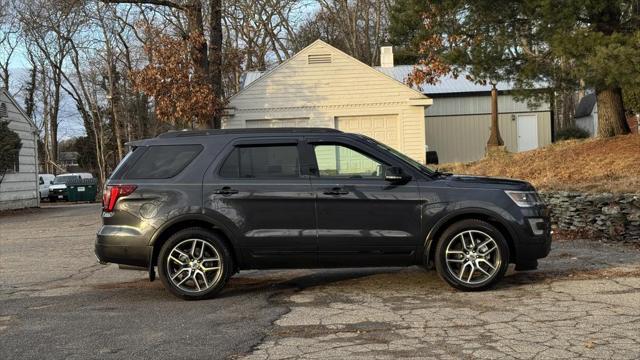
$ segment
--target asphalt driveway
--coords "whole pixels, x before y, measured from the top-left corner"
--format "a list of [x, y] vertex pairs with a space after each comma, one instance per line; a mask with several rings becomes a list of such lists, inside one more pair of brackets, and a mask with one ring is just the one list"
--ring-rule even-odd
[[582, 241], [556, 242], [549, 258], [543, 261], [538, 272], [511, 273], [496, 290], [482, 293], [459, 293], [444, 285], [434, 273], [418, 268], [263, 271], [242, 272], [233, 277], [228, 287], [219, 298], [197, 302], [180, 301], [166, 292], [158, 281], [149, 283], [144, 272], [119, 270], [115, 265], [104, 266], [96, 263], [93, 254], [94, 235], [99, 225], [99, 206], [94, 204], [61, 205], [0, 215], [0, 359], [76, 358], [80, 359], [165, 358], [243, 358], [254, 359], [315, 358], [551, 358], [556, 357], [637, 358], [640, 353], [640, 252], [634, 248]]

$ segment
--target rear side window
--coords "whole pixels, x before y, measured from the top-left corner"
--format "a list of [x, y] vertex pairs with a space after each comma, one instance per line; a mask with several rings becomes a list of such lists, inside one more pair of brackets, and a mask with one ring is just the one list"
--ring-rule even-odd
[[202, 150], [202, 145], [160, 145], [156, 146], [150, 146], [147, 150], [136, 162], [123, 177], [129, 179], [164, 179], [173, 177], [180, 173]]
[[227, 158], [220, 169], [219, 173], [221, 177], [230, 178], [297, 178], [300, 174], [300, 169], [297, 145], [275, 145], [273, 146], [250, 146], [236, 147]]

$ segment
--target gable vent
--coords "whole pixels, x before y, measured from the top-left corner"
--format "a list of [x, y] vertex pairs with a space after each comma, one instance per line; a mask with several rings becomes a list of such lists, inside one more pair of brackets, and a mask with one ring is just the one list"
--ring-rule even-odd
[[331, 54], [311, 54], [309, 55], [308, 56], [308, 64], [320, 64], [331, 63], [332, 61]]
[[0, 118], [8, 117], [7, 107], [5, 103], [0, 103]]

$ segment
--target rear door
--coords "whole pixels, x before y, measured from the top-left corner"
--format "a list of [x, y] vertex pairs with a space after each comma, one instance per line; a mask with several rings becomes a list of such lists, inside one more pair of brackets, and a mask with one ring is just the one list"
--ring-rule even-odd
[[328, 267], [347, 266], [378, 266], [407, 265], [414, 263], [417, 244], [420, 243], [422, 202], [419, 189], [418, 182], [413, 179], [404, 184], [393, 184], [384, 180], [384, 169], [389, 166], [402, 166], [391, 159], [361, 143], [348, 138], [309, 138], [305, 149], [314, 159], [311, 170], [311, 181], [317, 200], [316, 209], [318, 228], [318, 254], [320, 266]]
[[215, 166], [209, 179], [205, 178], [203, 189], [205, 210], [223, 218], [237, 235], [247, 268], [280, 268], [313, 267], [317, 265], [317, 243], [315, 217], [315, 201], [308, 175], [303, 173], [299, 148], [299, 139], [295, 137], [244, 139], [233, 142], [223, 152], [224, 161]]

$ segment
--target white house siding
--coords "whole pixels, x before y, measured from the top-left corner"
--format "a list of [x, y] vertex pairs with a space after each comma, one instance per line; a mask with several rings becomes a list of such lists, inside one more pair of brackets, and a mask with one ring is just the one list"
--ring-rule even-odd
[[[305, 126], [336, 128], [338, 118], [354, 116], [386, 116], [397, 117], [399, 133], [397, 149], [421, 162], [425, 161], [424, 145], [425, 141], [424, 105], [411, 105], [417, 100], [428, 103], [428, 98], [420, 93], [362, 63], [321, 41], [316, 41], [283, 64], [256, 80], [230, 99], [229, 107], [233, 109], [233, 115], [225, 118], [222, 127], [231, 128], [242, 128], [250, 126], [288, 126], [301, 124], [300, 119], [309, 119], [303, 122]], [[331, 55], [331, 63], [308, 63], [308, 56]], [[361, 133], [372, 136], [364, 128]]]
[[[457, 96], [438, 98], [434, 99], [434, 104], [425, 111], [425, 132], [426, 144], [430, 150], [438, 151], [439, 163], [475, 161], [485, 157], [486, 145], [490, 132], [490, 96]], [[551, 143], [551, 115], [548, 104], [544, 103], [540, 107], [533, 109], [524, 102], [516, 102], [511, 95], [500, 95], [498, 99], [499, 121], [499, 129], [507, 150], [511, 152], [517, 152], [517, 114], [533, 114], [537, 115], [538, 146], [542, 147]]]
[[23, 112], [16, 107], [14, 103], [8, 96], [4, 90], [0, 89], [0, 102], [5, 103], [7, 108], [8, 117], [0, 120], [9, 120], [9, 128], [17, 133], [21, 137], [22, 147], [19, 154], [19, 171], [15, 173], [7, 173], [0, 185], [0, 210], [15, 209], [29, 207], [35, 207], [39, 205], [37, 173], [37, 158], [35, 129]]

